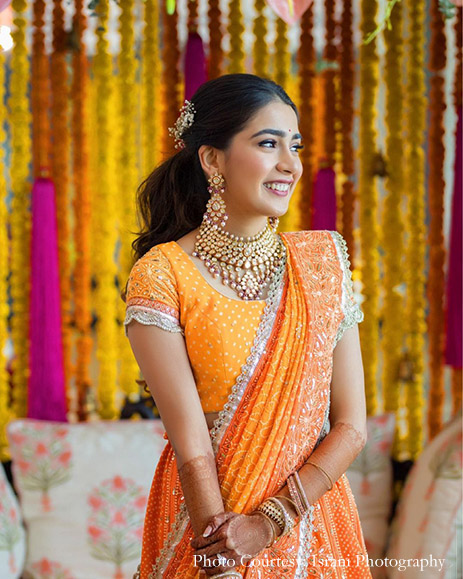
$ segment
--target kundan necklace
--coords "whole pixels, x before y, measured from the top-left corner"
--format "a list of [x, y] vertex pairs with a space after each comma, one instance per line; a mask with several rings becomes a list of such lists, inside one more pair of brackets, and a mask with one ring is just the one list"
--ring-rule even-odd
[[224, 181], [221, 175], [216, 174], [210, 178], [210, 191], [212, 195], [208, 202], [206, 212], [201, 223], [192, 255], [201, 259], [211, 274], [222, 279], [222, 283], [234, 289], [238, 296], [244, 300], [253, 300], [258, 299], [262, 296], [264, 288], [269, 284], [285, 255], [285, 248], [283, 243], [276, 233], [278, 218], [270, 217], [265, 227], [255, 235], [250, 237], [237, 236], [223, 229], [228, 216], [225, 212], [225, 205], [220, 194], [223, 190]]

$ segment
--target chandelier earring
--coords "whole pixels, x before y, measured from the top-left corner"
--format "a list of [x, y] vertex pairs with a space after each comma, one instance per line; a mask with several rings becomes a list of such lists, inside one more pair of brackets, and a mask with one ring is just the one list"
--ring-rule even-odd
[[219, 226], [224, 229], [228, 217], [225, 204], [222, 195], [225, 191], [225, 182], [223, 177], [220, 173], [216, 172], [208, 178], [209, 185], [208, 190], [211, 196], [206, 207], [206, 212], [204, 215], [204, 219], [213, 225]]

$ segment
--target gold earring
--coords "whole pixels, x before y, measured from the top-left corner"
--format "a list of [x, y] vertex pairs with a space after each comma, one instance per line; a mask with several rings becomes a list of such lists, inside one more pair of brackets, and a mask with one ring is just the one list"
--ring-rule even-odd
[[224, 227], [228, 216], [226, 213], [226, 207], [223, 199], [221, 196], [225, 190], [225, 182], [223, 176], [217, 172], [208, 178], [209, 185], [208, 190], [211, 196], [207, 204], [205, 216], [210, 223]]

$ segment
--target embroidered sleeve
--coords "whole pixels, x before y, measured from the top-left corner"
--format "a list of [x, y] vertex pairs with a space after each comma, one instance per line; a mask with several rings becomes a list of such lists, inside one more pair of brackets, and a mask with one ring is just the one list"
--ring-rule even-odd
[[126, 314], [124, 322], [125, 332], [127, 337], [127, 328], [131, 321], [135, 320], [143, 325], [155, 325], [167, 331], [184, 333], [179, 322], [180, 307], [176, 279], [170, 263], [168, 259], [159, 248], [154, 247], [134, 264], [130, 273], [126, 289]]
[[342, 309], [344, 313], [344, 317], [338, 329], [335, 341], [335, 345], [340, 340], [346, 329], [353, 327], [355, 324], [363, 321], [364, 315], [355, 297], [353, 287], [352, 276], [347, 245], [346, 241], [338, 231], [329, 231], [332, 237], [336, 247], [337, 252], [340, 262], [343, 274], [342, 283]]

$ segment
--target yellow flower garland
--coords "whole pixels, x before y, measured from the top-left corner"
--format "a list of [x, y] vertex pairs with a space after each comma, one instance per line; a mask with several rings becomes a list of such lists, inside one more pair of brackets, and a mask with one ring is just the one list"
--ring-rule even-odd
[[11, 290], [13, 315], [11, 323], [11, 328], [15, 357], [13, 363], [13, 410], [17, 417], [27, 416], [27, 393], [29, 370], [28, 364], [29, 296], [30, 287], [29, 276], [31, 222], [29, 209], [30, 201], [29, 164], [31, 160], [32, 144], [30, 130], [30, 117], [28, 96], [29, 67], [25, 37], [27, 22], [24, 16], [27, 8], [26, 0], [12, 0], [12, 6], [14, 13], [13, 46], [11, 58], [11, 73], [9, 106], [11, 127], [11, 184], [13, 195], [11, 217]]
[[446, 64], [446, 41], [444, 17], [437, 3], [432, 3], [431, 8], [431, 36], [429, 52], [429, 68], [432, 73], [430, 81], [430, 111], [428, 161], [429, 171], [428, 175], [429, 183], [429, 214], [430, 218], [428, 239], [429, 251], [429, 273], [427, 286], [429, 307], [428, 324], [429, 376], [430, 384], [428, 414], [429, 435], [431, 439], [439, 433], [443, 424], [443, 406], [445, 397], [444, 384], [444, 351], [445, 313], [444, 309], [445, 289], [445, 262], [446, 254], [444, 242], [444, 193], [445, 189], [444, 170], [445, 149], [443, 140], [444, 134], [444, 115], [445, 109], [444, 80], [442, 73]]
[[315, 163], [315, 147], [314, 143], [315, 125], [314, 115], [315, 73], [315, 55], [313, 31], [313, 5], [311, 5], [301, 18], [301, 27], [300, 46], [297, 56], [299, 68], [299, 89], [300, 131], [304, 138], [304, 148], [300, 154], [304, 169], [300, 186], [302, 190], [299, 200], [299, 213], [300, 217], [299, 228], [303, 230], [311, 229], [312, 196], [313, 188], [313, 178]]
[[229, 7], [230, 5], [228, 32], [230, 36], [230, 51], [228, 55], [229, 62], [228, 67], [228, 73], [240, 73], [244, 72], [244, 60], [245, 56], [243, 46], [242, 36], [244, 31], [243, 18], [241, 11], [240, 0], [230, 0]]
[[[335, 162], [336, 144], [336, 85], [335, 87], [336, 69], [331, 65], [323, 72], [325, 91], [325, 115], [324, 119], [325, 131], [325, 150], [327, 166], [333, 167]], [[335, 10], [335, 0], [325, 0], [325, 42], [324, 59], [330, 63], [336, 63], [337, 51], [335, 43], [335, 35], [336, 25], [334, 12]]]
[[[367, 45], [363, 44], [360, 49], [360, 115], [359, 156], [360, 160], [359, 183], [361, 250], [362, 254], [361, 275], [365, 300], [362, 305], [365, 319], [360, 328], [364, 368], [367, 411], [369, 415], [375, 415], [377, 408], [377, 395], [376, 374], [378, 358], [378, 303], [379, 281], [378, 223], [377, 216], [378, 195], [373, 170], [373, 163], [376, 141], [375, 119], [376, 115], [376, 98], [378, 83], [378, 60], [374, 41]], [[377, 11], [377, 0], [361, 0], [361, 31], [364, 36], [375, 27], [375, 19]]]
[[69, 196], [69, 176], [68, 172], [70, 152], [70, 138], [68, 126], [69, 96], [65, 45], [64, 12], [60, 0], [54, 0], [53, 9], [53, 49], [50, 62], [52, 97], [52, 178], [55, 185], [58, 239], [61, 311], [62, 343], [66, 390], [69, 406], [69, 385], [72, 373], [71, 351], [72, 347], [71, 306], [71, 278], [69, 274], [71, 267], [69, 248], [71, 238], [68, 208]]
[[163, 54], [162, 58], [164, 67], [162, 77], [163, 99], [163, 121], [162, 125], [163, 133], [163, 151], [170, 154], [174, 152], [174, 142], [168, 133], [168, 127], [173, 127], [178, 117], [180, 106], [180, 91], [181, 87], [179, 66], [180, 54], [178, 43], [178, 29], [177, 31], [178, 18], [177, 9], [172, 15], [168, 15], [164, 6], [163, 13], [163, 26], [164, 30], [163, 41]]
[[425, 164], [423, 147], [426, 123], [426, 112], [424, 58], [426, 36], [424, 27], [426, 6], [425, 0], [408, 0], [407, 6], [410, 25], [408, 40], [408, 59], [406, 95], [408, 110], [408, 121], [407, 132], [409, 149], [406, 164], [406, 190], [409, 196], [407, 221], [408, 229], [408, 245], [406, 259], [407, 285], [407, 297], [406, 316], [408, 325], [407, 344], [409, 358], [413, 366], [413, 377], [407, 385], [406, 394], [408, 433], [406, 442], [408, 455], [414, 460], [421, 450], [423, 439], [423, 420], [424, 388], [423, 380], [424, 366], [423, 355], [426, 326], [425, 319], [425, 199], [425, 189], [424, 184]]
[[288, 89], [288, 82], [291, 71], [291, 55], [289, 51], [289, 42], [287, 34], [288, 30], [288, 25], [281, 18], [277, 18], [276, 27], [277, 35], [275, 44], [274, 65], [274, 73], [275, 81], [284, 88]]
[[[120, 266], [118, 274], [119, 287], [124, 288], [133, 263], [131, 244], [134, 236], [129, 232], [136, 230], [137, 224], [136, 216], [135, 195], [137, 184], [135, 129], [137, 125], [136, 108], [136, 72], [137, 64], [134, 47], [134, 17], [133, 12], [134, 0], [120, 0], [121, 15], [119, 20], [120, 26], [121, 47], [119, 59], [120, 84], [118, 98], [120, 135], [118, 167], [120, 239], [121, 243], [120, 256]], [[139, 387], [135, 380], [139, 377], [138, 366], [125, 333], [121, 330], [119, 334], [119, 343], [121, 364], [120, 371], [120, 382], [122, 389], [130, 399], [136, 400], [139, 393]], [[125, 315], [125, 304], [121, 298], [118, 302], [119, 318], [122, 322]]]
[[97, 285], [94, 296], [94, 307], [98, 317], [97, 330], [97, 345], [96, 354], [99, 365], [98, 388], [99, 413], [102, 418], [109, 419], [115, 418], [117, 413], [116, 400], [117, 356], [118, 352], [117, 343], [120, 329], [116, 324], [116, 300], [120, 299], [115, 287], [116, 265], [114, 260], [116, 221], [114, 198], [116, 190], [112, 177], [115, 172], [113, 139], [115, 127], [111, 120], [115, 118], [114, 109], [114, 91], [112, 79], [112, 61], [109, 53], [107, 36], [109, 5], [108, 0], [99, 0], [98, 11], [97, 52], [94, 58], [95, 93], [106, 98], [96, 98], [97, 134], [98, 185], [94, 189], [94, 204], [93, 217], [95, 224], [93, 230], [95, 236], [91, 243], [94, 249], [95, 278]]
[[267, 20], [264, 11], [267, 4], [265, 0], [255, 0], [255, 8], [257, 15], [254, 21], [253, 31], [254, 35], [253, 55], [254, 73], [259, 76], [268, 76], [269, 68], [269, 56], [268, 45], [266, 40], [267, 30]]
[[[9, 375], [6, 369], [6, 359], [3, 353], [8, 337], [8, 317], [9, 311], [7, 299], [7, 288], [8, 254], [9, 245], [7, 229], [8, 213], [6, 202], [7, 188], [3, 169], [0, 173], [0, 286], [0, 461], [9, 460], [8, 443], [6, 435], [6, 426], [13, 416], [9, 404]], [[0, 110], [0, 145], [4, 144], [6, 137], [4, 126], [6, 111], [3, 105], [5, 89], [5, 53], [0, 50], [0, 101], [1, 105]], [[5, 167], [5, 147], [0, 146], [0, 165]]]
[[[87, 58], [84, 49], [73, 52], [72, 66], [73, 70], [72, 81], [72, 130], [73, 152], [73, 180], [75, 195], [73, 204], [75, 219], [74, 238], [76, 250], [76, 259], [74, 271], [75, 326], [77, 334], [76, 349], [75, 381], [77, 402], [76, 409], [78, 420], [83, 422], [87, 417], [87, 394], [90, 387], [90, 362], [93, 343], [91, 332], [90, 290], [91, 281], [90, 268], [90, 237], [91, 209], [89, 183], [88, 134], [87, 130], [88, 120], [87, 94], [89, 80]], [[83, 36], [86, 26], [86, 19], [83, 13], [83, 0], [76, 0], [73, 27], [76, 33], [79, 47], [83, 47]]]
[[160, 94], [161, 68], [159, 41], [159, 2], [155, 0], [145, 0], [144, 5], [144, 26], [142, 50], [142, 117], [143, 121], [141, 125], [143, 146], [142, 148], [143, 178], [149, 174], [154, 166], [158, 164], [160, 153], [160, 132], [159, 128], [161, 111], [159, 95]]
[[393, 449], [394, 458], [399, 458], [402, 446], [398, 422], [400, 405], [400, 378], [398, 371], [402, 354], [402, 346], [404, 333], [403, 320], [403, 298], [398, 289], [404, 277], [404, 270], [401, 258], [404, 252], [403, 241], [404, 225], [400, 209], [404, 188], [404, 169], [403, 164], [404, 146], [402, 134], [403, 118], [403, 77], [402, 73], [403, 61], [403, 27], [402, 4], [398, 3], [391, 15], [391, 27], [384, 34], [386, 44], [385, 67], [386, 97], [386, 124], [387, 128], [386, 149], [388, 172], [385, 184], [387, 194], [384, 201], [382, 246], [384, 250], [384, 277], [383, 282], [385, 294], [382, 313], [383, 325], [382, 353], [383, 357], [382, 386], [385, 411], [396, 413], [396, 431]]

